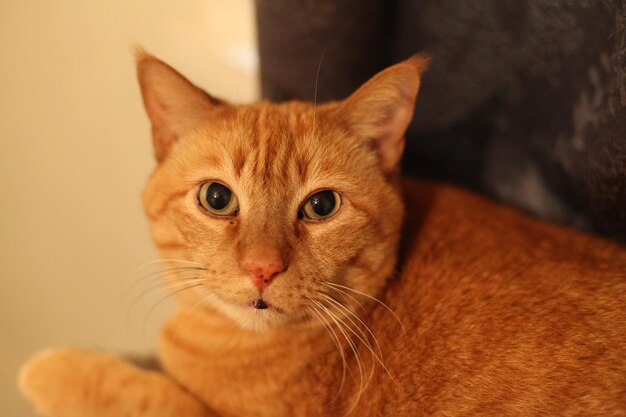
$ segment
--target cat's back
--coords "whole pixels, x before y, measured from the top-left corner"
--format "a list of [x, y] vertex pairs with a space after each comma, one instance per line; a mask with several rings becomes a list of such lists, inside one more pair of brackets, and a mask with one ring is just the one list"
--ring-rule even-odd
[[458, 189], [419, 182], [408, 182], [405, 187], [407, 202], [407, 228], [400, 277], [393, 282], [384, 299], [400, 318], [407, 332], [406, 338], [391, 314], [381, 307], [373, 318], [374, 328], [387, 354], [386, 364], [399, 385], [381, 373], [379, 382], [383, 388], [368, 396], [363, 405], [387, 415], [415, 415], [416, 411], [434, 415], [626, 415], [626, 250], [621, 246], [587, 235], [545, 223]]

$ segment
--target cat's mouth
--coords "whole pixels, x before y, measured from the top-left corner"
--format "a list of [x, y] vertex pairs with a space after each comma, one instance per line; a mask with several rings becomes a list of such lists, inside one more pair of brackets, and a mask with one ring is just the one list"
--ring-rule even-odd
[[265, 299], [261, 297], [259, 298], [254, 300], [249, 303], [249, 307], [250, 306], [258, 310], [264, 310], [269, 309], [282, 314], [283, 310], [281, 308], [276, 306], [277, 305], [272, 304]]

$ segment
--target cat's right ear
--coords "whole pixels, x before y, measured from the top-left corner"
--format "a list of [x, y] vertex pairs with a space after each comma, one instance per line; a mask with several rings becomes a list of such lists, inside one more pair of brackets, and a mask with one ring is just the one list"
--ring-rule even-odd
[[136, 56], [137, 73], [144, 105], [152, 125], [153, 144], [156, 158], [159, 162], [163, 160], [180, 137], [211, 117], [216, 105], [221, 104], [218, 100], [211, 97], [193, 84], [170, 66], [140, 49], [137, 49]]
[[387, 173], [397, 172], [404, 147], [404, 138], [405, 132], [413, 116], [413, 111], [420, 84], [422, 74], [430, 64], [430, 57], [425, 54], [418, 54], [379, 73], [364, 84], [354, 93], [340, 104], [337, 110], [340, 117], [347, 122], [349, 129], [368, 142], [377, 151], [381, 168]]

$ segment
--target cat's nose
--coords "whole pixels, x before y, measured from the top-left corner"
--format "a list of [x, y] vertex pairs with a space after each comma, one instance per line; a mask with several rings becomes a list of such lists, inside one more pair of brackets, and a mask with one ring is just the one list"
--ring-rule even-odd
[[286, 266], [278, 251], [267, 249], [258, 249], [260, 250], [249, 251], [245, 255], [241, 263], [241, 268], [248, 273], [255, 287], [261, 291], [268, 287], [277, 275], [285, 270]]

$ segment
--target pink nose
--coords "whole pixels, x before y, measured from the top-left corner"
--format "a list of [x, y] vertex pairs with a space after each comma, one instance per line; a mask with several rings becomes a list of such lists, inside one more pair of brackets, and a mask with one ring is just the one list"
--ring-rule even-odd
[[241, 268], [248, 273], [255, 287], [261, 292], [268, 287], [277, 275], [285, 270], [285, 265], [278, 251], [267, 249], [251, 250], [246, 253], [241, 263]]

